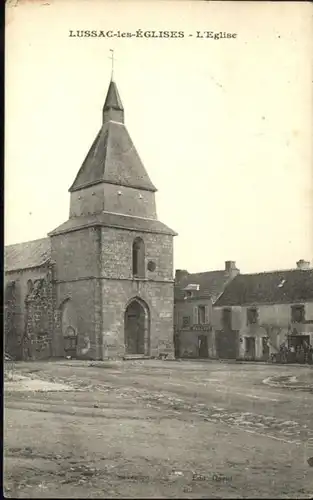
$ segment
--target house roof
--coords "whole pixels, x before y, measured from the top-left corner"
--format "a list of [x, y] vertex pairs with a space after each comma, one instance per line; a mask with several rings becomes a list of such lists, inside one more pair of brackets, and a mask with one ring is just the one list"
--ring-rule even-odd
[[[97, 183], [103, 182], [155, 192], [156, 189], [149, 177], [129, 134], [123, 122], [121, 121], [114, 121], [114, 114], [104, 114], [103, 124], [92, 145], [69, 191], [72, 192]], [[115, 110], [123, 112], [123, 106], [115, 82], [111, 81], [109, 87], [103, 109], [104, 112], [110, 112], [110, 110]]]
[[107, 212], [102, 212], [102, 213], [85, 216], [71, 218], [66, 222], [48, 234], [52, 236], [64, 232], [74, 231], [86, 227], [92, 227], [96, 226], [111, 227], [129, 230], [153, 233], [166, 234], [174, 236], [177, 234], [167, 226], [159, 221], [154, 219], [148, 219]]
[[225, 272], [225, 270], [216, 270], [218, 271], [213, 271], [197, 273], [191, 273], [185, 272], [179, 281], [176, 280], [174, 290], [174, 294], [175, 300], [184, 300], [185, 294], [185, 288], [192, 284], [199, 285], [199, 290], [192, 290], [192, 296], [194, 299], [201, 298], [211, 298], [214, 302], [223, 291], [225, 286], [231, 278], [229, 273]]
[[4, 268], [6, 272], [30, 268], [42, 266], [48, 262], [51, 256], [51, 245], [50, 238], [44, 238], [27, 242], [6, 246], [4, 250]]
[[215, 304], [216, 307], [223, 306], [250, 305], [254, 305], [270, 303], [274, 304], [293, 303], [308, 301], [313, 301], [313, 269], [307, 270], [294, 269], [292, 270], [268, 272], [253, 274], [241, 274], [235, 277], [226, 288]]

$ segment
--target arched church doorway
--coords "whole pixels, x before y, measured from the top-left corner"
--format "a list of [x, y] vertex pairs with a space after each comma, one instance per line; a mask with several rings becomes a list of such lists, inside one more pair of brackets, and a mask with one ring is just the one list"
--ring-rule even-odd
[[125, 343], [126, 354], [136, 354], [149, 355], [150, 347], [150, 320], [149, 309], [146, 303], [139, 299], [135, 298], [126, 306], [124, 321]]

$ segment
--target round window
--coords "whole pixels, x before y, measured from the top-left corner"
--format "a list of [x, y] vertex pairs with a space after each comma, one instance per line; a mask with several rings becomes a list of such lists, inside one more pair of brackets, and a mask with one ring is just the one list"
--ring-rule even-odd
[[156, 265], [154, 261], [149, 261], [147, 266], [149, 271], [151, 271], [151, 272], [155, 271], [156, 267]]

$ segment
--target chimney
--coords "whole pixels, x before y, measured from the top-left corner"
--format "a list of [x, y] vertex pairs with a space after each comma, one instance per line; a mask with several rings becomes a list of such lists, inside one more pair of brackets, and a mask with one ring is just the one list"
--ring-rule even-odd
[[175, 272], [175, 281], [176, 283], [180, 282], [183, 278], [187, 277], [189, 273], [187, 272], [189, 271], [185, 270], [177, 269]]
[[305, 259], [301, 259], [295, 264], [297, 264], [297, 268], [301, 270], [306, 270], [310, 269], [310, 262], [308, 261], [303, 260]]
[[239, 269], [237, 269], [235, 261], [225, 261], [225, 272], [229, 274], [234, 277], [235, 276], [240, 273]]

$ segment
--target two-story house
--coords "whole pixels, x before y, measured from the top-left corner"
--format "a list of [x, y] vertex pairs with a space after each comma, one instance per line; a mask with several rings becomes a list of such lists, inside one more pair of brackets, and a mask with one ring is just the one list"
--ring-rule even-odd
[[226, 261], [224, 270], [220, 270], [197, 273], [189, 273], [185, 270], [176, 270], [175, 276], [174, 299], [174, 335], [175, 357], [208, 358], [212, 358], [216, 357], [215, 336], [212, 326], [212, 306], [224, 290], [226, 286], [239, 272], [234, 261]]
[[217, 355], [221, 358], [232, 358], [252, 360], [268, 360], [271, 353], [279, 352], [280, 346], [295, 347], [313, 344], [313, 270], [308, 262], [299, 259], [296, 269], [250, 274], [240, 274], [231, 281], [214, 305], [213, 324], [216, 334]]

